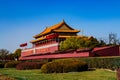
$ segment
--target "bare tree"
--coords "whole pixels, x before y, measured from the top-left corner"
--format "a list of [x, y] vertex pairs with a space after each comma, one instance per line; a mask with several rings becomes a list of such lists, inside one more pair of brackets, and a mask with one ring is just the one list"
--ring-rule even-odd
[[117, 38], [117, 34], [113, 33], [110, 33], [109, 36], [109, 45], [119, 45], [120, 44], [120, 40]]
[[101, 37], [101, 38], [98, 39], [98, 40], [100, 44], [100, 46], [104, 46], [108, 44], [108, 39], [106, 38]]

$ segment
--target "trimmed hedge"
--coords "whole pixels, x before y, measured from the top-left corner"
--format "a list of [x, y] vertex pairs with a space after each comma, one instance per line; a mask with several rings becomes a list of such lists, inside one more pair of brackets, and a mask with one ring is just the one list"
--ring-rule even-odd
[[88, 64], [89, 68], [103, 68], [107, 69], [116, 70], [120, 65], [120, 58], [112, 57], [114, 58], [92, 58], [84, 59], [84, 62], [85, 60]]
[[61, 60], [56, 60], [45, 64], [41, 67], [41, 71], [44, 73], [61, 73], [72, 72], [75, 71], [73, 72], [80, 71], [84, 71], [88, 70], [88, 66], [85, 62], [77, 60], [67, 59], [59, 59]]
[[86, 62], [87, 63], [89, 68], [98, 68], [109, 69], [114, 70], [118, 69], [119, 66], [120, 68], [120, 57], [90, 57], [86, 58], [70, 58], [73, 59], [80, 60], [81, 62], [81, 60]]
[[40, 69], [43, 64], [46, 64], [42, 62], [25, 62], [18, 64], [16, 67], [16, 69], [20, 70], [24, 70], [35, 69]]
[[17, 65], [22, 62], [18, 61], [11, 61], [6, 63], [5, 62], [4, 68], [16, 68], [16, 64]]

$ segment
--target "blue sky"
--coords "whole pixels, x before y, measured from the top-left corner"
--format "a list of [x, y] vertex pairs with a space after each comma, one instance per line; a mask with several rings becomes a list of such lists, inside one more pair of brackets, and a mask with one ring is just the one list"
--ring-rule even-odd
[[[7, 49], [12, 52], [17, 48], [19, 48], [19, 44], [27, 42], [29, 43], [29, 41], [35, 39], [31, 36], [33, 36], [39, 33], [47, 27], [51, 26], [60, 22], [64, 19], [70, 26], [76, 29], [83, 30], [83, 31], [83, 35], [90, 36], [94, 36], [98, 38], [107, 38], [109, 33], [116, 33], [120, 38], [120, 0], [0, 0], [0, 45], [0, 49], [5, 48], [3, 49]], [[81, 35], [82, 33], [78, 33]]]

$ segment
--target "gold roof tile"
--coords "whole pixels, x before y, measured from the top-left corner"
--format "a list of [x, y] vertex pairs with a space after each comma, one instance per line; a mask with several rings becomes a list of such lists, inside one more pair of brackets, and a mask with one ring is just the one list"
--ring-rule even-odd
[[41, 37], [34, 40], [30, 41], [32, 43], [39, 41], [46, 39], [45, 35], [44, 37]]
[[[31, 41], [29, 42], [33, 43], [47, 39], [46, 38], [46, 36], [42, 37], [41, 37], [37, 39]], [[84, 36], [82, 36], [58, 36], [58, 38], [64, 38], [75, 37], [79, 37], [77, 38], [82, 37]]]
[[79, 38], [84, 36], [59, 36], [59, 38], [66, 38], [75, 37]]
[[81, 32], [78, 30], [52, 30], [55, 32]]
[[67, 25], [64, 20], [62, 22], [57, 24], [45, 29], [44, 31], [39, 34], [38, 34], [32, 37], [34, 37], [35, 38], [43, 36], [51, 32], [51, 31], [62, 32], [79, 32], [79, 30], [75, 30], [72, 28], [68, 26], [71, 30], [55, 30], [60, 27], [64, 24], [66, 24]]
[[54, 29], [59, 28], [62, 24], [66, 23], [63, 21], [62, 22], [50, 27], [45, 29], [44, 31], [39, 34], [35, 35], [34, 38], [41, 36], [50, 32]]

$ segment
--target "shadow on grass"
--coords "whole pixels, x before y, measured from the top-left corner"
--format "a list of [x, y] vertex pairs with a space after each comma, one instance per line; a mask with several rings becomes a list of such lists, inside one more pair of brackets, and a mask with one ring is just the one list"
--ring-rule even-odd
[[95, 71], [97, 69], [93, 68], [89, 68], [88, 71]]

